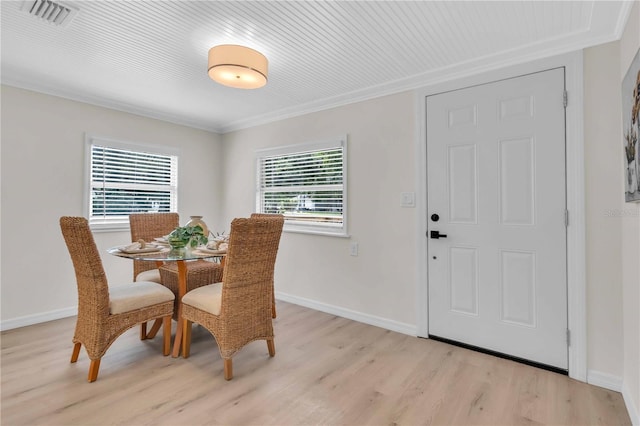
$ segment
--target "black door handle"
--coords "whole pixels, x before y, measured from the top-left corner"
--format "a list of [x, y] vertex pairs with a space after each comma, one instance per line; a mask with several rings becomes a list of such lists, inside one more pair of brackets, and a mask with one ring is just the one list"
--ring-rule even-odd
[[439, 231], [432, 231], [434, 230], [430, 231], [430, 238], [434, 239], [445, 238], [448, 236], [445, 234], [440, 234]]

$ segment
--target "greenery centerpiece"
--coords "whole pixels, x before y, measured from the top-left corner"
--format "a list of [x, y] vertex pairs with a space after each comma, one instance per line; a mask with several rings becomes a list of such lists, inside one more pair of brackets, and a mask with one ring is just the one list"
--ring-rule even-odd
[[169, 244], [173, 250], [181, 251], [187, 247], [194, 248], [200, 245], [207, 245], [208, 239], [204, 232], [203, 228], [199, 225], [194, 226], [184, 226], [175, 228], [168, 236], [168, 240]]

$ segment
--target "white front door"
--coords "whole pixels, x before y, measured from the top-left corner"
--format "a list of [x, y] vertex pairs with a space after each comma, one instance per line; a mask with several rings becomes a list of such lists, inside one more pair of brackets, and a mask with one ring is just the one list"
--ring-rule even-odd
[[567, 318], [566, 224], [564, 67], [435, 95], [427, 97], [428, 260], [429, 334], [562, 369], [568, 369]]

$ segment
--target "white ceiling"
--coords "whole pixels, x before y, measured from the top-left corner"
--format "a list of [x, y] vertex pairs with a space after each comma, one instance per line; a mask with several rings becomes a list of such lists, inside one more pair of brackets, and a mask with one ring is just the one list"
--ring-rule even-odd
[[[619, 39], [633, 2], [603, 1], [263, 1], [68, 1], [62, 3], [80, 10], [67, 26], [56, 26], [22, 11], [23, 1], [1, 1], [1, 83], [127, 111], [213, 131], [224, 132], [334, 106], [414, 88], [492, 68], [558, 54]], [[265, 53], [269, 60], [269, 81], [264, 88], [253, 90], [232, 89], [213, 82], [207, 76], [207, 51], [216, 44], [243, 44]]]

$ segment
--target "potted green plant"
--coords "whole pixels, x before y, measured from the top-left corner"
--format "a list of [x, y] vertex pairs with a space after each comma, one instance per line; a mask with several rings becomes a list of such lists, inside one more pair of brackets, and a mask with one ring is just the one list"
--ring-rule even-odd
[[180, 251], [188, 247], [194, 248], [200, 245], [206, 245], [208, 241], [207, 237], [204, 233], [203, 228], [199, 225], [194, 226], [184, 226], [175, 228], [168, 236], [168, 242], [172, 249]]

